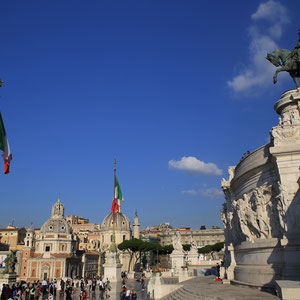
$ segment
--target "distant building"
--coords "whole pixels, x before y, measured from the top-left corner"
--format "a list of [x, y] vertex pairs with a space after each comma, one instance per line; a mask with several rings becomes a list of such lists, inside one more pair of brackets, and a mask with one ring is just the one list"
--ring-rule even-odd
[[86, 219], [82, 217], [75, 216], [71, 215], [73, 216], [67, 216], [66, 219], [67, 223], [72, 227], [73, 233], [77, 235], [79, 239], [79, 243], [78, 248], [79, 250], [92, 251], [100, 251], [100, 244], [101, 240], [100, 229], [100, 225], [96, 224], [93, 224], [89, 223], [89, 219]]
[[141, 239], [146, 241], [153, 242], [159, 242], [163, 246], [172, 244], [172, 236], [177, 232], [175, 231], [180, 231], [181, 235], [181, 240], [182, 244], [191, 244], [191, 236], [199, 248], [207, 245], [211, 245], [216, 243], [225, 241], [224, 230], [215, 228], [211, 229], [197, 230], [193, 230], [189, 227], [181, 227], [174, 229], [167, 223], [158, 225], [153, 226], [141, 231]]
[[174, 229], [167, 231], [162, 232], [160, 235], [160, 244], [163, 246], [172, 244], [172, 238], [174, 234], [175, 236], [176, 231], [179, 231], [181, 235], [181, 240], [182, 244], [190, 244], [191, 242], [191, 238], [194, 238], [193, 239], [196, 244], [198, 248], [208, 245], [212, 245], [219, 242], [223, 242], [225, 241], [224, 230], [222, 229], [213, 229], [197, 230], [193, 230], [189, 227], [183, 227], [175, 229]]
[[8, 246], [9, 250], [19, 250], [23, 248], [24, 246], [24, 241], [26, 234], [26, 229], [24, 228], [17, 228], [13, 226], [8, 226], [4, 229], [0, 229], [0, 244], [4, 244], [4, 246], [2, 246], [2, 248], [6, 249], [5, 245], [6, 245]]

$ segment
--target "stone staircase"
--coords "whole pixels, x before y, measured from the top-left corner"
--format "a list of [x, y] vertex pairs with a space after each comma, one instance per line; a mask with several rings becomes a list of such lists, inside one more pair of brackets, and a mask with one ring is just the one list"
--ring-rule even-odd
[[242, 287], [230, 285], [224, 285], [219, 282], [214, 282], [214, 276], [210, 276], [204, 277], [201, 276], [180, 283], [183, 284], [183, 287], [160, 299], [163, 300], [225, 300], [274, 300], [279, 299], [277, 296], [257, 290], [252, 288]]

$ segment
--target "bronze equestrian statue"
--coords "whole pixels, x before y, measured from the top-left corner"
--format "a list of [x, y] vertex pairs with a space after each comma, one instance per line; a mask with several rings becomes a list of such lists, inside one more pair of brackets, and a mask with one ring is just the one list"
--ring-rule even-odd
[[270, 61], [273, 65], [277, 67], [282, 66], [278, 69], [277, 69], [273, 77], [273, 79], [274, 85], [277, 81], [277, 76], [279, 72], [285, 71], [289, 73], [295, 83], [297, 88], [299, 88], [298, 76], [299, 78], [300, 76], [300, 28], [298, 32], [299, 39], [297, 44], [292, 51], [285, 49], [278, 49], [272, 52], [273, 53], [268, 53], [266, 59]]

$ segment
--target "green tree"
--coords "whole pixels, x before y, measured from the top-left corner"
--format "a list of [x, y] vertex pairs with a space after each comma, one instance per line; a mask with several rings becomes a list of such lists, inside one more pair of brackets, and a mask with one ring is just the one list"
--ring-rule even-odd
[[182, 247], [183, 245], [183, 250], [186, 251], [190, 251], [191, 245], [192, 244], [183, 244]]
[[206, 226], [205, 225], [201, 225], [200, 230], [206, 230]]
[[202, 253], [205, 254], [209, 253], [213, 251], [213, 249], [211, 245], [207, 245], [203, 247], [198, 249], [198, 253]]
[[130, 268], [133, 258], [135, 259], [135, 263], [139, 260], [141, 256], [141, 251], [142, 253], [145, 247], [145, 242], [141, 240], [133, 238], [133, 239], [124, 241], [118, 245], [118, 249], [125, 252], [129, 253], [130, 257], [128, 269], [128, 272], [130, 272]]
[[219, 252], [224, 246], [224, 242], [221, 242], [217, 243], [213, 245], [212, 244], [213, 251]]

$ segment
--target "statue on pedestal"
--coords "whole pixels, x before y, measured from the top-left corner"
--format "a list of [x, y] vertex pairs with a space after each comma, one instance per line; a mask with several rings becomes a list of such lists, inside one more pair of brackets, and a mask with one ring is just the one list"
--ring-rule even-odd
[[277, 67], [281, 66], [281, 68], [277, 69], [273, 77], [273, 79], [274, 85], [277, 81], [277, 76], [279, 72], [285, 71], [289, 73], [295, 83], [297, 88], [299, 88], [299, 84], [297, 76], [298, 77], [300, 77], [300, 28], [298, 32], [299, 39], [296, 45], [292, 51], [285, 49], [278, 49], [272, 52], [273, 53], [268, 53], [266, 59], [270, 61], [273, 65]]
[[7, 274], [15, 274], [15, 266], [17, 262], [16, 252], [18, 251], [14, 250], [16, 251], [11, 250], [11, 253], [6, 257], [4, 261], [5, 265], [5, 269], [4, 273]]
[[179, 231], [176, 231], [175, 235], [173, 235], [172, 240], [173, 247], [175, 252], [183, 252], [183, 247], [181, 241], [181, 235]]

